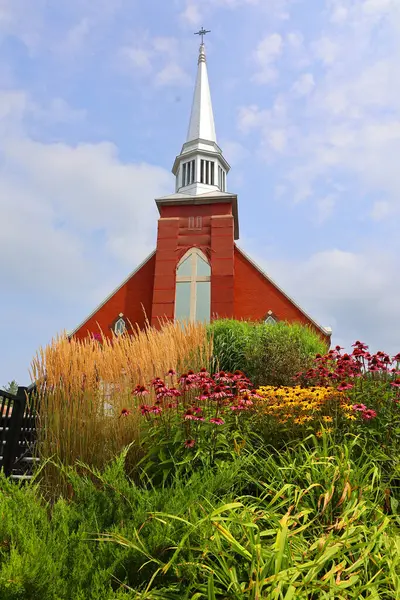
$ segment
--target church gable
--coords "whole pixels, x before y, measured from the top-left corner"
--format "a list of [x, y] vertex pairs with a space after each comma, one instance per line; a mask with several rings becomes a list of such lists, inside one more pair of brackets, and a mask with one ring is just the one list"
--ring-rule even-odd
[[276, 321], [298, 322], [312, 327], [329, 342], [331, 332], [322, 327], [312, 319], [267, 276], [246, 254], [235, 245], [234, 260], [235, 269], [234, 292], [234, 315], [236, 319], [251, 320], [259, 320], [272, 322], [272, 318]]
[[129, 332], [130, 324], [144, 328], [146, 318], [151, 318], [155, 264], [155, 252], [153, 252], [127, 279], [102, 302], [71, 334], [77, 339], [87, 338], [89, 332], [93, 334], [100, 333], [100, 328], [105, 335], [112, 337], [112, 331], [117, 334], [122, 333], [125, 327]]

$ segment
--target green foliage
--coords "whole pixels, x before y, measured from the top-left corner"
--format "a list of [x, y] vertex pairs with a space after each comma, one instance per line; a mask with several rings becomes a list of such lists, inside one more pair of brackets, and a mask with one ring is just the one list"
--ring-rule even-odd
[[265, 385], [288, 385], [292, 383], [294, 375], [300, 371], [307, 370], [311, 365], [316, 354], [323, 353], [327, 350], [327, 344], [310, 327], [295, 323], [279, 322], [275, 324], [255, 323], [231, 320], [217, 320], [209, 325], [209, 334], [213, 336], [213, 347], [214, 363], [221, 369], [226, 371], [243, 370], [256, 386]]
[[229, 372], [233, 372], [238, 369], [246, 372], [247, 366], [247, 352], [252, 338], [254, 325], [245, 321], [239, 321], [232, 319], [220, 319], [212, 322], [208, 327], [208, 333], [213, 337], [213, 371], [222, 370]]
[[6, 385], [8, 386], [4, 386], [4, 390], [12, 394], [16, 395], [18, 390], [18, 383], [14, 380], [13, 380]]
[[400, 495], [390, 474], [398, 470], [398, 461], [371, 447], [359, 438], [350, 436], [339, 447], [325, 434], [321, 440], [312, 437], [279, 453], [270, 448], [254, 451], [238, 450], [235, 459], [220, 464], [218, 469], [196, 469], [184, 481], [178, 478], [168, 487], [138, 487], [126, 478], [125, 459], [129, 449], [101, 471], [79, 463], [74, 467], [59, 467], [71, 491], [70, 501], [60, 498], [51, 504], [45, 503], [38, 483], [19, 485], [0, 477], [0, 598], [55, 600], [115, 600], [124, 598], [173, 599], [313, 599], [398, 598], [400, 593], [400, 541], [394, 511]]

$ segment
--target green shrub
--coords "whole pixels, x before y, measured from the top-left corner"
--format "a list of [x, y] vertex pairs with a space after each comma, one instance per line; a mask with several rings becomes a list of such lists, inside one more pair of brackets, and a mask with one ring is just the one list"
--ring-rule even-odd
[[213, 336], [213, 350], [214, 364], [223, 370], [232, 372], [237, 369], [244, 371], [256, 386], [265, 385], [292, 385], [294, 374], [309, 368], [316, 354], [323, 353], [327, 350], [327, 345], [316, 332], [309, 327], [298, 323], [279, 322], [273, 325], [269, 324], [230, 320], [217, 320], [209, 325], [209, 334]]

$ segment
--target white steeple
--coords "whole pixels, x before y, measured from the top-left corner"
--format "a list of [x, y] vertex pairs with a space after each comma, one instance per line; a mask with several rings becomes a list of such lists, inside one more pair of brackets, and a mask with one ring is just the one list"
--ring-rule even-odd
[[200, 138], [216, 143], [216, 136], [211, 97], [208, 78], [205, 50], [204, 44], [202, 42], [199, 52], [197, 77], [193, 100], [190, 120], [186, 142], [194, 141]]
[[[205, 47], [202, 39], [199, 51], [197, 76], [188, 131], [187, 139], [183, 146], [180, 154], [176, 157], [172, 171], [176, 177], [176, 192], [190, 196], [198, 196], [215, 192], [226, 192], [226, 176], [230, 169], [229, 165], [223, 156], [221, 150], [217, 144], [211, 97], [207, 69]], [[198, 33], [203, 36], [207, 32], [203, 29]]]

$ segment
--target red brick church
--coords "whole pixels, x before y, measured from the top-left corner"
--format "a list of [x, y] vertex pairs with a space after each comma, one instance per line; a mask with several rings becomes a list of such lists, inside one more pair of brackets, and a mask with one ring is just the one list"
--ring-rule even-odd
[[187, 139], [175, 160], [172, 171], [176, 178], [175, 193], [155, 200], [159, 213], [156, 249], [70, 334], [80, 339], [100, 331], [107, 335], [118, 334], [136, 324], [143, 328], [147, 319], [156, 327], [163, 318], [207, 321], [224, 317], [273, 323], [279, 320], [294, 321], [309, 325], [329, 343], [332, 329], [320, 326], [309, 316], [236, 245], [239, 235], [238, 201], [236, 195], [227, 191], [227, 177], [230, 167], [217, 143], [208, 77], [204, 44], [199, 49], [198, 69]]

